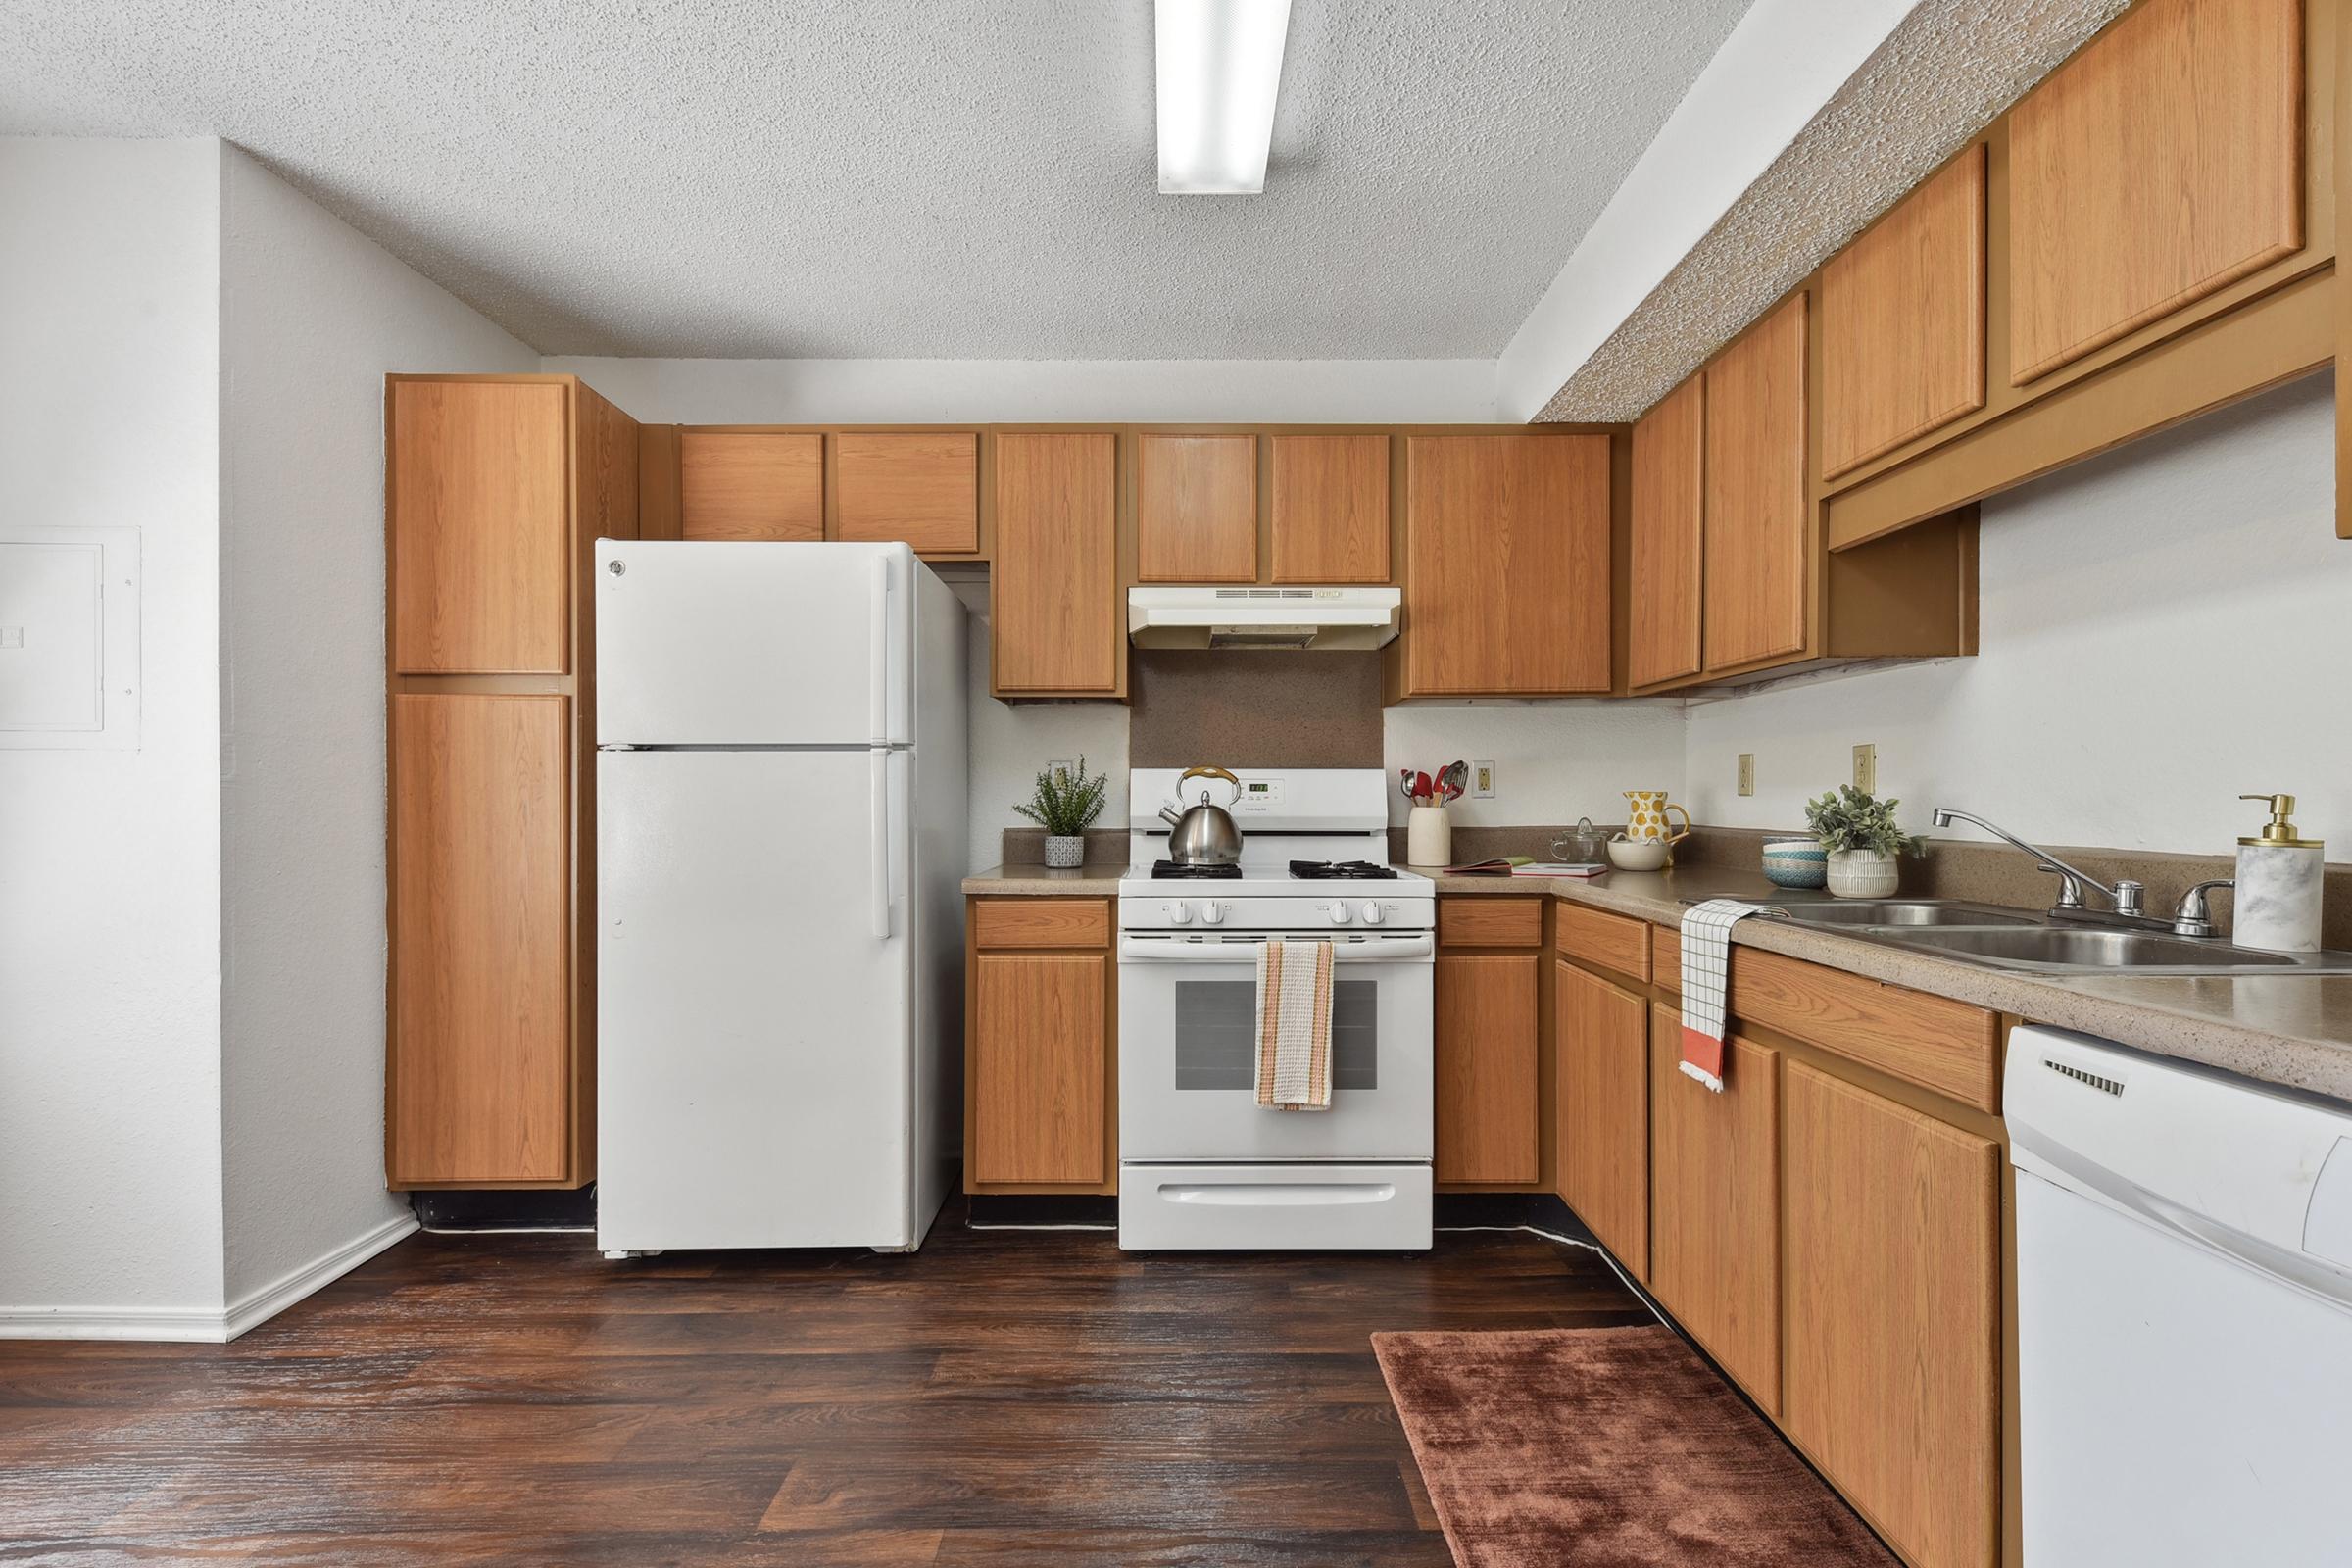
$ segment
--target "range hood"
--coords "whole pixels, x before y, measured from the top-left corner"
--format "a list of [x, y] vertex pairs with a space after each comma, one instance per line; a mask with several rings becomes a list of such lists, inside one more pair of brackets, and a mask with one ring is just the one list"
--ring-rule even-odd
[[1137, 587], [1129, 589], [1129, 633], [1132, 644], [1145, 648], [1346, 651], [1377, 649], [1396, 637], [1401, 591], [1394, 587]]

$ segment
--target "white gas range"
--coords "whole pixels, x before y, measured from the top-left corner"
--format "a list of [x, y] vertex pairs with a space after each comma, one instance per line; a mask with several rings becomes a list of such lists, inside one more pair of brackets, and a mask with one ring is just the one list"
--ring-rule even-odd
[[[1242, 783], [1233, 813], [1244, 834], [1240, 866], [1208, 876], [1166, 864], [1169, 827], [1155, 812], [1175, 800], [1179, 769], [1136, 769], [1131, 775], [1131, 865], [1119, 888], [1120, 1246], [1125, 1249], [1426, 1249], [1431, 1243], [1436, 896], [1429, 878], [1388, 865], [1387, 776], [1382, 770], [1236, 770]], [[1270, 937], [1333, 942], [1333, 1103], [1327, 1111], [1279, 1111], [1255, 1104], [1255, 976], [1258, 946]]]

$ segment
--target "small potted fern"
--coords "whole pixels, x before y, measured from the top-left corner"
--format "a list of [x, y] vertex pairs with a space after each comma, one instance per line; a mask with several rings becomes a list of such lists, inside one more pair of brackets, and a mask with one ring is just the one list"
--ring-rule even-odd
[[1046, 829], [1045, 864], [1053, 868], [1073, 868], [1084, 864], [1084, 834], [1102, 811], [1107, 784], [1107, 774], [1089, 774], [1082, 755], [1074, 772], [1064, 767], [1050, 767], [1038, 773], [1032, 799], [1013, 809]]
[[1827, 877], [1830, 893], [1844, 898], [1885, 898], [1896, 893], [1899, 882], [1897, 857], [1920, 852], [1925, 843], [1920, 837], [1903, 833], [1895, 818], [1896, 799], [1882, 800], [1849, 784], [1807, 803], [1807, 824], [1827, 854]]

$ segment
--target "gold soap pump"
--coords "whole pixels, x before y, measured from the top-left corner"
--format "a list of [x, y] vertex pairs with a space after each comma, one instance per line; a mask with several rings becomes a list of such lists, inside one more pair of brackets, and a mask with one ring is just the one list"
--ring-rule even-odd
[[2258, 835], [2238, 838], [2231, 939], [2239, 946], [2280, 952], [2316, 952], [2320, 947], [2325, 870], [2324, 841], [2300, 836], [2291, 818], [2297, 800], [2285, 794], [2247, 794], [2239, 799], [2264, 803], [2272, 814]]

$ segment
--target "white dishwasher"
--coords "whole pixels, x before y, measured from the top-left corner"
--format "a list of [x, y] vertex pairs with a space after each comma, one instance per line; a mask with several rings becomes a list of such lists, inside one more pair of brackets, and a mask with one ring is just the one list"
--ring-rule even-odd
[[2003, 1099], [2017, 1179], [2022, 1502], [2026, 1568], [2210, 1568], [2214, 1565], [2352, 1565], [2352, 1108], [2071, 1033], [2025, 1026], [2012, 1034]]

